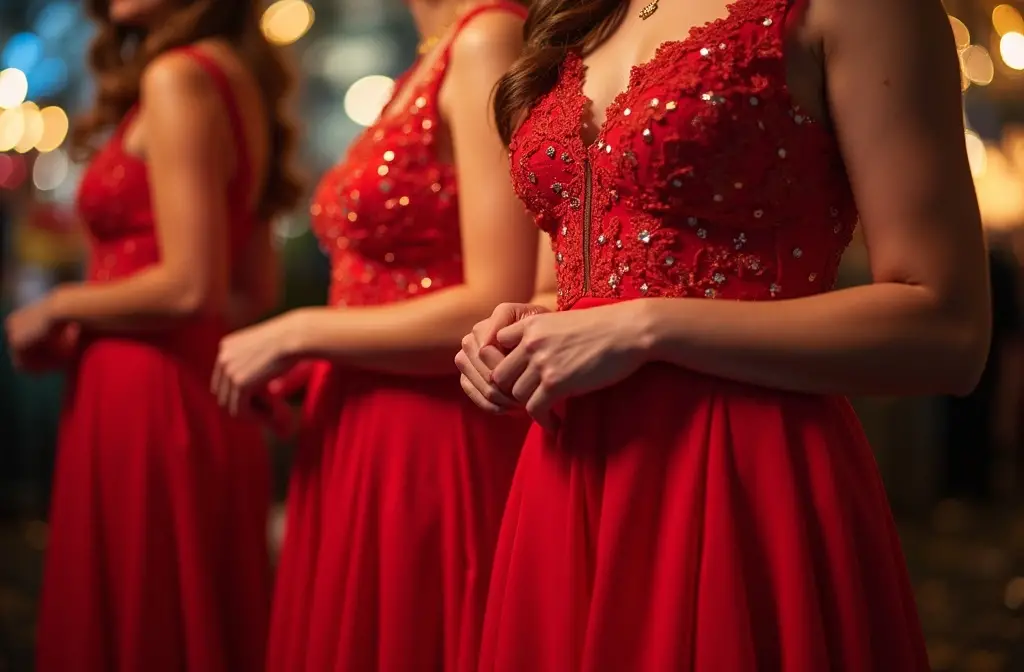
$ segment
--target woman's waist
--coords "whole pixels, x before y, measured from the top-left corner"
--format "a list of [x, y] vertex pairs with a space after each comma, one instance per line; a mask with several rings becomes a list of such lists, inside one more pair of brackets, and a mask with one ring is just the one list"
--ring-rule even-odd
[[114, 332], [92, 332], [85, 330], [80, 338], [80, 345], [83, 351], [89, 348], [132, 347], [159, 351], [180, 361], [198, 367], [211, 370], [215, 361], [221, 340], [228, 332], [225, 322], [218, 318], [206, 318], [164, 328], [126, 330]]

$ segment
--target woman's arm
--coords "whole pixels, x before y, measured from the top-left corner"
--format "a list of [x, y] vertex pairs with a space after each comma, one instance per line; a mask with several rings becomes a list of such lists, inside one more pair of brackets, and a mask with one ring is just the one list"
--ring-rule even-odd
[[[835, 0], [813, 0], [807, 25], [820, 35], [825, 48], [829, 104], [868, 242], [874, 284], [812, 297], [782, 301], [748, 302], [696, 299], [643, 299], [579, 311], [540, 313], [528, 306], [504, 305], [476, 328], [456, 360], [466, 392], [480, 407], [495, 411], [510, 407], [510, 395], [546, 428], [557, 424], [551, 410], [559, 400], [613, 385], [633, 373], [646, 361], [661, 361], [720, 377], [773, 388], [814, 393], [863, 394], [922, 393], [966, 393], [974, 387], [984, 366], [991, 333], [988, 277], [982, 230], [964, 143], [957, 59], [946, 14], [937, 0], [862, 0], [854, 4]], [[509, 353], [486, 377], [472, 364], [472, 349], [496, 343]]]
[[938, 0], [862, 0], [853, 4], [839, 0], [812, 0], [807, 22], [824, 40], [830, 108], [868, 242], [874, 284], [808, 298], [762, 303], [692, 300], [647, 300], [636, 303], [632, 339], [645, 358], [666, 361], [714, 375], [779, 388], [820, 393], [967, 393], [974, 387], [983, 368], [990, 338], [990, 307], [985, 250], [977, 203], [966, 156], [957, 60], [946, 14]]
[[227, 295], [228, 269], [222, 261], [226, 254], [229, 211], [226, 197], [231, 165], [230, 130], [221, 99], [205, 72], [191, 58], [181, 54], [167, 54], [154, 61], [143, 75], [140, 122], [145, 134], [146, 160], [162, 261], [128, 278], [102, 283], [62, 285], [49, 298], [55, 321], [75, 321], [90, 329], [110, 328], [119, 330], [152, 325], [154, 320], [188, 318], [203, 312], [224, 310]]
[[506, 152], [491, 119], [489, 103], [494, 85], [519, 54], [522, 44], [522, 20], [504, 12], [491, 12], [478, 17], [459, 34], [452, 48], [452, 58], [444, 87], [445, 117], [451, 135], [459, 183], [461, 233], [465, 284], [392, 305], [354, 309], [302, 308], [286, 318], [293, 325], [285, 330], [287, 355], [341, 359], [357, 366], [411, 374], [433, 374], [452, 371], [451, 355], [466, 332], [503, 300], [525, 301], [533, 294], [537, 231], [511, 187]]

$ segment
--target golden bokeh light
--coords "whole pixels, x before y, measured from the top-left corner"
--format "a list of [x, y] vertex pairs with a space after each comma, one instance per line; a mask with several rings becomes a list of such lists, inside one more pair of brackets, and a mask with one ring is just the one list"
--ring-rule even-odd
[[1007, 4], [1003, 4], [994, 8], [992, 14], [992, 24], [998, 34], [1003, 35], [1013, 32], [1024, 33], [1024, 18], [1018, 10], [1012, 6]]
[[961, 52], [960, 57], [963, 75], [972, 83], [984, 86], [991, 83], [995, 73], [993, 61], [987, 49], [977, 45], [970, 45]]
[[67, 114], [59, 107], [52, 106], [44, 108], [40, 112], [43, 122], [43, 134], [35, 144], [36, 149], [42, 153], [54, 151], [62, 145], [67, 136], [69, 128], [69, 120]]
[[265, 37], [273, 44], [282, 45], [292, 44], [305, 35], [313, 24], [316, 15], [311, 5], [303, 0], [278, 0], [267, 8], [261, 19], [261, 28]]
[[14, 68], [8, 68], [0, 72], [0, 108], [15, 108], [22, 104], [26, 98], [28, 90], [28, 83], [27, 78], [23, 72]]
[[963, 50], [970, 44], [970, 32], [964, 23], [957, 18], [951, 15], [948, 17], [951, 24], [957, 48]]
[[344, 96], [343, 107], [346, 114], [356, 123], [362, 126], [368, 126], [376, 121], [385, 105], [391, 96], [394, 88], [394, 82], [391, 78], [380, 75], [371, 75], [360, 79], [353, 83]]
[[18, 144], [24, 132], [25, 126], [24, 116], [21, 105], [7, 109], [0, 112], [0, 152], [10, 151]]
[[970, 167], [972, 175], [976, 178], [982, 177], [985, 174], [987, 166], [987, 150], [983, 141], [974, 131], [967, 130], [965, 134], [965, 139]]
[[1018, 32], [1007, 32], [1000, 39], [999, 45], [1000, 55], [1004, 63], [1013, 70], [1024, 70], [1024, 33]]
[[36, 144], [42, 139], [44, 132], [44, 119], [37, 105], [32, 102], [25, 102], [20, 107], [23, 120], [23, 127], [21, 135], [13, 148], [19, 153], [26, 153], [35, 148]]

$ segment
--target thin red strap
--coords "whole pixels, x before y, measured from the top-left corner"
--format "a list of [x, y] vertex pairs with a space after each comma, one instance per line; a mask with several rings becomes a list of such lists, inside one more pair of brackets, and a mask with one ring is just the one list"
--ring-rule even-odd
[[177, 50], [190, 56], [203, 68], [214, 83], [225, 105], [233, 135], [238, 163], [233, 185], [241, 195], [248, 197], [250, 188], [251, 170], [249, 159], [247, 138], [244, 125], [234, 90], [227, 76], [220, 65], [214, 58], [194, 47], [184, 47]]
[[438, 59], [441, 74], [433, 82], [432, 87], [435, 93], [440, 89], [447, 72], [447, 66], [449, 62], [453, 45], [459, 34], [471, 21], [483, 13], [495, 10], [510, 12], [525, 21], [528, 14], [527, 8], [520, 3], [510, 0], [494, 0], [494, 1], [476, 5], [461, 15], [454, 25], [451, 36], [445, 45], [444, 50]]
[[810, 0], [787, 0], [786, 14], [784, 23], [786, 30], [793, 30], [797, 28], [805, 16], [809, 8]]
[[517, 2], [510, 0], [496, 0], [493, 2], [479, 4], [471, 8], [464, 13], [455, 24], [453, 34], [453, 39], [449, 41], [449, 46], [461, 30], [476, 17], [482, 13], [497, 9], [507, 11], [517, 15], [524, 20], [527, 18], [528, 12], [527, 8], [523, 5]]

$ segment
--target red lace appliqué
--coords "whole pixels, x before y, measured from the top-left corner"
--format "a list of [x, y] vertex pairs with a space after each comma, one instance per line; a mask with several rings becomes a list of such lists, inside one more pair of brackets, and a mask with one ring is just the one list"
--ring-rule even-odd
[[594, 144], [586, 148], [579, 133], [588, 101], [583, 93], [584, 65], [578, 54], [569, 54], [555, 88], [540, 101], [514, 137], [510, 155], [514, 187], [550, 237], [556, 254], [560, 308], [570, 307], [580, 296], [617, 297], [662, 296], [760, 300], [800, 296], [828, 290], [835, 281], [839, 258], [849, 242], [858, 217], [834, 137], [795, 105], [788, 92], [783, 51], [788, 0], [737, 0], [725, 18], [694, 29], [686, 39], [662, 45], [652, 60], [632, 70], [628, 88], [614, 99]]

